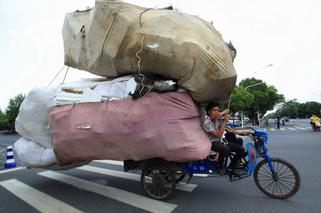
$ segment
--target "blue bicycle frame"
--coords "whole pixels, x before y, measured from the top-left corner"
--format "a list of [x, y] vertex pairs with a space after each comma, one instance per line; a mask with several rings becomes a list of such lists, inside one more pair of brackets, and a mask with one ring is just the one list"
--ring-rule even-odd
[[[255, 169], [255, 167], [257, 162], [258, 156], [265, 158], [268, 163], [269, 167], [273, 174], [275, 171], [272, 164], [266, 145], [268, 141], [268, 136], [265, 130], [264, 130], [257, 128], [251, 128], [252, 131], [254, 131], [251, 136], [251, 137], [255, 144], [251, 143], [247, 143], [246, 145], [246, 149], [248, 154], [248, 170], [251, 174]], [[216, 169], [216, 163], [208, 159], [203, 160], [188, 162], [185, 165], [185, 172], [189, 173], [198, 174], [208, 174], [210, 170], [215, 171]]]
[[263, 130], [258, 128], [254, 128], [252, 129], [256, 131], [255, 132], [254, 136], [252, 139], [254, 140], [256, 148], [259, 153], [259, 156], [263, 157], [268, 163], [270, 169], [272, 173], [272, 175], [275, 171], [272, 164], [266, 145], [268, 141], [268, 136], [265, 130]]

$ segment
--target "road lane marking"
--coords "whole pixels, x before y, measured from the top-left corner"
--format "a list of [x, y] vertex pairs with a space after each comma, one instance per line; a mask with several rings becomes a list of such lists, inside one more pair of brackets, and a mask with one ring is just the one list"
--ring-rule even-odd
[[287, 127], [287, 129], [292, 130], [292, 131], [297, 129], [291, 127]]
[[26, 168], [24, 167], [15, 167], [17, 168], [8, 169], [1, 171], [0, 170], [0, 174], [11, 172], [21, 170]]
[[295, 127], [298, 129], [302, 130], [306, 130], [306, 128], [300, 127]]
[[272, 131], [275, 131], [275, 129], [273, 128], [269, 129]]
[[172, 204], [156, 200], [139, 195], [123, 190], [109, 186], [99, 184], [75, 177], [51, 171], [45, 171], [38, 174], [45, 177], [68, 184], [80, 189], [85, 190], [96, 193], [101, 195], [121, 202], [142, 209], [152, 212], [160, 212], [164, 213], [168, 212], [172, 212], [177, 206], [176, 204]]
[[114, 165], [118, 165], [123, 166], [123, 161], [108, 160], [94, 160], [94, 162], [105, 163]]
[[48, 195], [31, 187], [30, 186], [15, 179], [12, 179], [0, 182], [1, 187], [2, 186], [15, 195], [36, 209], [41, 212], [47, 212], [53, 213], [55, 212], [60, 213], [62, 212], [69, 213], [76, 212], [74, 213], [78, 213], [83, 212], [55, 198]]
[[206, 174], [193, 174], [193, 176], [202, 177], [208, 177], [210, 175]]
[[280, 128], [281, 131], [285, 131], [285, 128]]
[[[118, 171], [102, 168], [92, 166], [84, 165], [86, 166], [79, 167], [76, 169], [92, 172], [102, 174], [110, 176], [122, 178], [137, 181], [141, 181], [141, 175], [125, 172]], [[188, 192], [192, 192], [197, 186], [196, 184], [191, 184], [179, 183], [177, 184], [176, 185], [176, 189], [179, 190]]]

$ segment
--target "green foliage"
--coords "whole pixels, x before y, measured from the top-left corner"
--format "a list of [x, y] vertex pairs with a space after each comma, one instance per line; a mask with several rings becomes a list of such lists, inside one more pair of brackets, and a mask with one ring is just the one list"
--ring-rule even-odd
[[240, 111], [245, 110], [250, 108], [254, 101], [254, 95], [249, 92], [242, 86], [236, 86], [231, 96], [230, 109], [230, 110], [233, 114]]
[[276, 111], [276, 113], [277, 115], [282, 117], [299, 118], [308, 118], [313, 114], [315, 114], [320, 117], [320, 114], [321, 104], [316, 102], [313, 102], [299, 103], [294, 100], [290, 100], [290, 101], [285, 102], [281, 108]]
[[7, 121], [6, 116], [0, 109], [0, 130], [6, 129], [7, 127]]
[[[248, 78], [241, 81], [239, 85], [232, 94], [235, 94], [235, 98], [232, 96], [231, 100], [235, 101], [235, 103], [231, 102], [231, 106], [236, 107], [230, 111], [243, 111], [252, 121], [256, 120], [257, 116], [256, 116], [258, 111], [263, 116], [268, 110], [272, 110], [276, 104], [281, 102], [285, 99], [283, 95], [277, 93], [277, 89], [273, 86], [270, 86], [261, 80], [253, 78]], [[234, 99], [240, 98], [236, 95], [242, 96], [242, 94], [246, 96], [241, 100], [242, 104], [244, 100], [246, 100], [244, 105], [239, 103]]]
[[26, 96], [22, 94], [18, 94], [13, 98], [9, 100], [9, 104], [5, 112], [6, 120], [7, 120], [7, 124], [9, 128], [10, 129], [14, 129], [15, 125], [15, 120], [19, 112], [19, 110], [20, 106], [23, 101], [25, 97]]
[[290, 100], [292, 101], [285, 102], [281, 108], [276, 111], [276, 115], [282, 117], [296, 118], [298, 117], [299, 107], [300, 104], [294, 100]]

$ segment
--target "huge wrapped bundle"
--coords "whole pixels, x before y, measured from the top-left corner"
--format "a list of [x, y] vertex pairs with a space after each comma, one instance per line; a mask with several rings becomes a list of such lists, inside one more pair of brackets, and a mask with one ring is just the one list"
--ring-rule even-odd
[[148, 9], [118, 1], [96, 0], [95, 8], [84, 11], [78, 11], [66, 15], [63, 30], [65, 61], [66, 65], [90, 72], [102, 76], [115, 77], [138, 72], [138, 58], [141, 57], [141, 73], [161, 76], [166, 79], [175, 80], [180, 85], [188, 89], [195, 101], [206, 101], [210, 100], [223, 101], [227, 99], [234, 87], [236, 80], [236, 74], [228, 48], [221, 36], [209, 23], [197, 17], [172, 10], [158, 9]]
[[49, 111], [49, 123], [52, 135], [52, 140], [55, 153], [60, 165], [65, 165], [72, 162], [99, 159], [128, 160], [142, 160], [152, 158], [160, 158], [171, 161], [184, 161], [204, 159], [209, 154], [211, 145], [200, 124], [200, 114], [192, 99], [189, 94], [185, 93], [172, 92], [159, 94], [153, 92], [143, 98], [134, 101], [131, 97], [115, 101], [99, 103], [83, 103], [56, 107], [52, 107]]

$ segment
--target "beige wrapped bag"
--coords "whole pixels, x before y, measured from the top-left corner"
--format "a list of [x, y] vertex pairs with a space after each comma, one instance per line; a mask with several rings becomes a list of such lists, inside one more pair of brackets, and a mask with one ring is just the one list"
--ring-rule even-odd
[[138, 72], [138, 58], [141, 58], [140, 73], [151, 75], [158, 75], [164, 78], [173, 80], [190, 91], [195, 101], [206, 101], [211, 100], [222, 101], [227, 100], [235, 85], [236, 75], [229, 49], [219, 33], [207, 22], [197, 17], [172, 10], [160, 9], [147, 9], [119, 1], [112, 1], [96, 0], [95, 8], [84, 11], [78, 11], [66, 15], [63, 30], [65, 58], [65, 64], [72, 67], [88, 71], [94, 74], [107, 77], [116, 77]]

